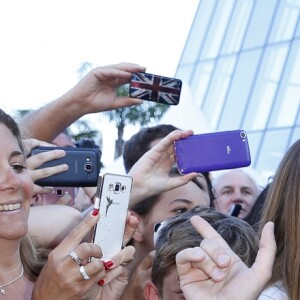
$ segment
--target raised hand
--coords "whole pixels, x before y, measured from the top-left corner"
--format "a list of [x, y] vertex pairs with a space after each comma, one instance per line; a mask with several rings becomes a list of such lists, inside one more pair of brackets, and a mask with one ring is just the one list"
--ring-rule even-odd
[[133, 184], [130, 202], [130, 207], [133, 207], [137, 203], [147, 197], [159, 194], [185, 184], [197, 176], [197, 173], [192, 173], [182, 176], [175, 176], [170, 175], [171, 168], [175, 165], [175, 160], [173, 144], [175, 140], [186, 137], [193, 134], [192, 130], [183, 131], [181, 130], [175, 130], [169, 134], [142, 156], [132, 168], [129, 173], [133, 178]]
[[179, 275], [180, 285], [186, 299], [191, 300], [196, 299], [225, 300], [229, 299], [234, 300], [253, 300], [257, 298], [267, 283], [271, 276], [276, 249], [276, 245], [274, 235], [274, 225], [271, 221], [265, 225], [263, 229], [258, 252], [255, 262], [250, 269], [245, 265], [237, 255], [233, 252], [225, 241], [205, 220], [198, 216], [194, 216], [190, 219], [193, 225], [204, 238], [199, 247], [185, 249], [178, 253], [176, 257], [177, 270]]

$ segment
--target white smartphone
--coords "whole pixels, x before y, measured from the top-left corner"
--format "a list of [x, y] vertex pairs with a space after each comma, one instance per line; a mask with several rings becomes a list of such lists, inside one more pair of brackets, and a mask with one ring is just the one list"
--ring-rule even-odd
[[130, 176], [107, 173], [99, 176], [97, 191], [98, 196], [100, 200], [99, 210], [100, 218], [94, 230], [93, 237], [93, 243], [97, 244], [101, 247], [103, 254], [102, 260], [106, 261], [116, 254], [122, 249], [123, 243], [123, 239], [129, 202], [132, 183], [132, 177]]

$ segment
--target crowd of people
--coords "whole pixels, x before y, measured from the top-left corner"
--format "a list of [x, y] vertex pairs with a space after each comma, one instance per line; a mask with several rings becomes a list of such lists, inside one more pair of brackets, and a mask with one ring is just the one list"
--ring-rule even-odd
[[[145, 67], [128, 63], [94, 68], [69, 91], [56, 100], [25, 116], [18, 122], [0, 108], [0, 134], [4, 142], [0, 150], [0, 296], [9, 300], [28, 299], [38, 300], [63, 299], [127, 300], [142, 299], [225, 299], [247, 300], [258, 299], [300, 299], [298, 236], [300, 205], [300, 140], [295, 142], [285, 154], [271, 182], [261, 190], [253, 178], [242, 169], [229, 170], [214, 178], [209, 172], [182, 175], [177, 171], [173, 145], [176, 140], [193, 135], [193, 130], [182, 130], [170, 124], [165, 124], [144, 128], [125, 142], [123, 154], [125, 170], [133, 179], [122, 250], [107, 261], [103, 261], [101, 247], [91, 242], [92, 232], [102, 213], [94, 204], [98, 187], [78, 187], [75, 193], [67, 192], [57, 204], [48, 204], [47, 200], [53, 193], [53, 189], [35, 184], [36, 180], [66, 171], [69, 166], [65, 164], [44, 168], [38, 168], [45, 162], [63, 157], [67, 153], [63, 150], [53, 150], [29, 156], [31, 149], [38, 146], [52, 145], [77, 147], [65, 133], [66, 128], [83, 115], [141, 104], [141, 100], [119, 95], [115, 92], [118, 87], [129, 82], [133, 72], [145, 72]], [[232, 215], [232, 207], [239, 205], [237, 215]]]

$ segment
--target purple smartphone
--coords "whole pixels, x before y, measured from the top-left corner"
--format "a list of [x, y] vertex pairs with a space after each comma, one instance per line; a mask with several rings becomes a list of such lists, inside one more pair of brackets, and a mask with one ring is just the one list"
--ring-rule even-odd
[[187, 174], [193, 172], [197, 172], [199, 173], [217, 170], [230, 169], [248, 166], [251, 164], [251, 160], [247, 136], [246, 132], [243, 130], [235, 130], [231, 131], [227, 131], [203, 134], [193, 135], [187, 138], [178, 140], [174, 142], [174, 150], [178, 169], [181, 174]]
[[146, 73], [133, 73], [132, 76], [129, 89], [129, 96], [133, 98], [137, 98], [163, 104], [173, 105], [177, 105], [179, 102], [181, 91], [182, 86], [182, 82], [180, 79], [165, 77], [157, 75]]

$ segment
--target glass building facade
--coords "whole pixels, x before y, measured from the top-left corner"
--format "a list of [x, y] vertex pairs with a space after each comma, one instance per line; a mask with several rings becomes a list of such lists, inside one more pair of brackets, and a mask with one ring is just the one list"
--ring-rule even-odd
[[207, 118], [211, 128], [215, 131], [242, 129], [247, 130], [252, 160], [251, 166], [262, 176], [266, 178], [273, 175], [284, 153], [293, 142], [300, 138], [300, 0], [200, 0], [176, 73], [176, 77], [189, 84], [193, 99], [198, 107]]

